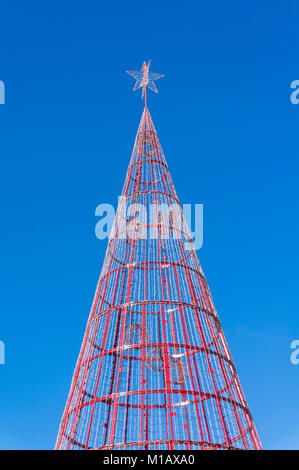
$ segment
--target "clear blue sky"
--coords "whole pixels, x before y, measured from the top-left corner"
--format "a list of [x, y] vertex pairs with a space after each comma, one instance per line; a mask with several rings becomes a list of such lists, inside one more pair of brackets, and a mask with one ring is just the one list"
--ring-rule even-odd
[[299, 448], [299, 367], [290, 363], [290, 342], [299, 338], [298, 253], [298, 187], [299, 107], [290, 103], [290, 82], [299, 78], [298, 43], [298, 7], [295, 2], [250, 1], [138, 2], [61, 1], [41, 2], [1, 2], [0, 21], [0, 79], [6, 84], [6, 104], [0, 106], [1, 197], [0, 338], [6, 345], [6, 364], [0, 366], [0, 448], [5, 449], [42, 449], [53, 448], [106, 247], [106, 241], [97, 240], [94, 233], [96, 206], [103, 202], [117, 204], [142, 110], [141, 94], [132, 92], [134, 81], [124, 70], [138, 70], [144, 60], [152, 59], [152, 71], [166, 74], [158, 83], [159, 95], [149, 92], [149, 106], [181, 203], [204, 203], [204, 244], [199, 254], [250, 407], [264, 448]]

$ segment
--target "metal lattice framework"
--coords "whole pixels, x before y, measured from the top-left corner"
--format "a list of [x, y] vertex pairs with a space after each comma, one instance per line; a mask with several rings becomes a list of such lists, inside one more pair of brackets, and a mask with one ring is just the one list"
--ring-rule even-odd
[[[137, 219], [124, 216], [123, 198], [119, 205], [92, 307], [57, 439], [56, 449], [199, 449], [260, 449], [261, 445], [237, 375], [205, 277], [194, 249], [185, 249], [185, 241], [190, 242], [190, 234], [180, 210], [166, 223], [160, 208], [166, 208], [179, 203], [161, 146], [145, 101], [145, 107], [139, 127], [122, 194], [128, 204], [137, 209], [140, 204], [146, 207], [158, 207], [151, 223], [140, 223]], [[149, 81], [147, 75], [145, 79], [137, 77], [145, 95]], [[155, 230], [156, 236], [151, 238], [149, 232]]]

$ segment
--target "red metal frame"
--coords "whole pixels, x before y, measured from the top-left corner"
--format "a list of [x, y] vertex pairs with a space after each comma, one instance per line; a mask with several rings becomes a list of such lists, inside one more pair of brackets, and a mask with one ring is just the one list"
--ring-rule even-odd
[[[103, 266], [58, 435], [56, 449], [218, 449], [261, 449], [261, 445], [236, 372], [207, 283], [195, 251], [185, 249], [185, 242], [190, 240], [190, 233], [184, 221], [182, 228], [174, 216], [171, 231], [180, 236], [165, 238], [163, 234], [166, 227], [158, 211], [153, 223], [146, 223], [143, 228], [146, 238], [135, 236], [141, 225], [133, 219], [126, 239], [119, 223], [124, 214], [120, 206], [115, 221], [115, 228], [109, 241]], [[165, 158], [145, 100], [145, 107], [139, 127], [122, 194], [132, 206], [142, 205], [164, 204], [170, 206], [178, 201]], [[144, 75], [139, 84], [143, 89], [145, 97], [149, 74], [152, 81], [161, 77], [144, 70]], [[157, 237], [150, 240], [149, 233], [155, 227]]]

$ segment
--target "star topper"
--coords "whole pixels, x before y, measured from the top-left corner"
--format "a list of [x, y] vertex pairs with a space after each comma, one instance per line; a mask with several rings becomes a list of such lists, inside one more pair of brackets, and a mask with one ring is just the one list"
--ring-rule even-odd
[[150, 64], [150, 60], [147, 65], [145, 61], [142, 66], [141, 71], [127, 71], [128, 75], [129, 74], [136, 79], [136, 82], [133, 91], [137, 89], [142, 88], [142, 99], [145, 95], [145, 103], [146, 101], [146, 87], [150, 88], [154, 92], [158, 93], [158, 91], [155, 85], [154, 81], [159, 79], [160, 78], [164, 77], [164, 75], [155, 73], [150, 73], [149, 70]]

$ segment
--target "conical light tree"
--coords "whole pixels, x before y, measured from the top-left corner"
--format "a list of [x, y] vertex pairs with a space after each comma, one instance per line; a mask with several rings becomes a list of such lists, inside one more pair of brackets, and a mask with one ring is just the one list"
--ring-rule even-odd
[[261, 445], [231, 357], [211, 295], [185, 222], [164, 155], [147, 106], [146, 97], [147, 87], [157, 92], [154, 81], [163, 75], [149, 73], [149, 64], [144, 63], [140, 72], [129, 72], [137, 81], [134, 89], [142, 88], [145, 104], [133, 151], [90, 314], [57, 439], [56, 449], [135, 449], [139, 450], [166, 449], [170, 450], [183, 449], [209, 450], [214, 449], [261, 449]]

